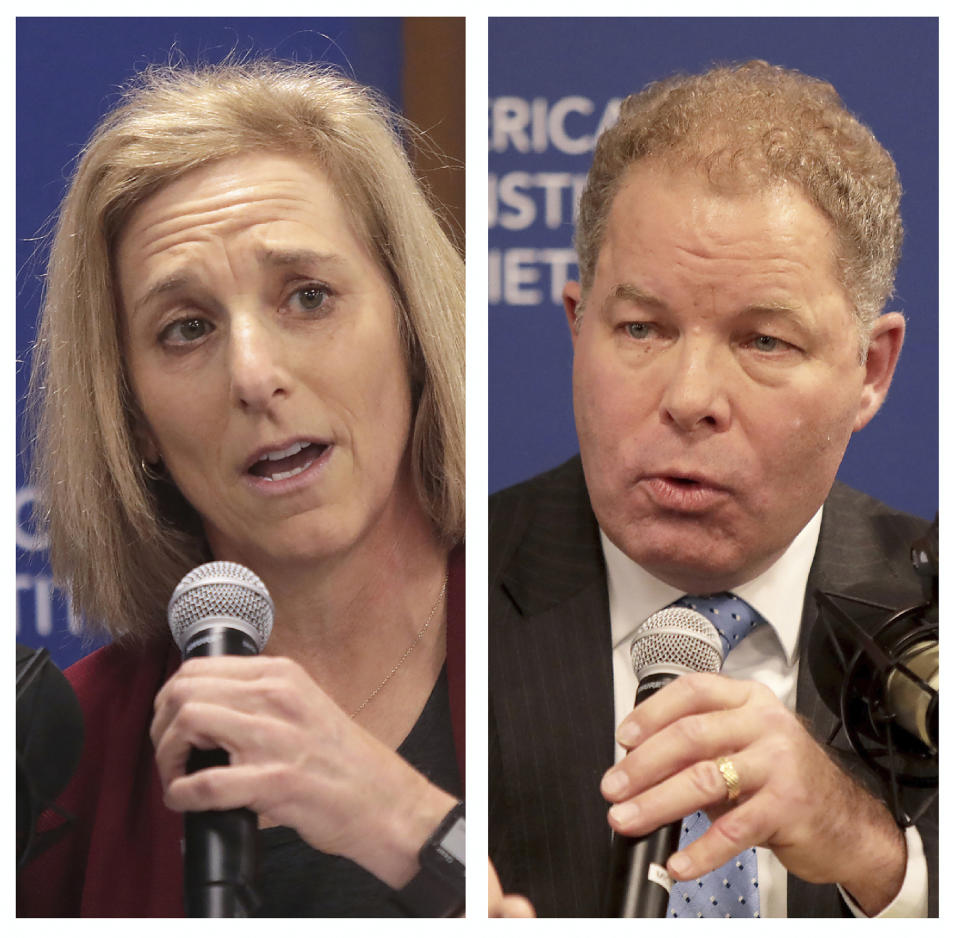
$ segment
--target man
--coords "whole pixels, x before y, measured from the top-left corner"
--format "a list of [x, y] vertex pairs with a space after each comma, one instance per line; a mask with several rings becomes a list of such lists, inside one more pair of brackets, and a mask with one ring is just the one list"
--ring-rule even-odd
[[[828, 755], [823, 744], [835, 723], [813, 686], [806, 646], [816, 615], [814, 589], [839, 590], [878, 579], [910, 605], [922, 590], [909, 562], [908, 545], [929, 527], [833, 481], [850, 436], [877, 413], [889, 388], [904, 335], [903, 316], [885, 312], [902, 240], [897, 172], [888, 154], [824, 82], [755, 62], [655, 84], [624, 102], [617, 124], [600, 138], [580, 206], [577, 241], [581, 280], [563, 293], [574, 348], [573, 391], [580, 458], [492, 498], [490, 512], [490, 796], [491, 914], [522, 914], [530, 908], [519, 898], [502, 903], [500, 889], [529, 898], [538, 915], [601, 915], [611, 831], [638, 836], [699, 811], [714, 820], [708, 831], [672, 856], [667, 869], [676, 881], [693, 881], [756, 846], [757, 915], [936, 915], [936, 809], [925, 815], [923, 830], [901, 831], [884, 804], [853, 778], [857, 760]], [[634, 709], [629, 640], [642, 620], [677, 601], [731, 593], [748, 604], [760, 624], [728, 653], [721, 673], [683, 676]]]

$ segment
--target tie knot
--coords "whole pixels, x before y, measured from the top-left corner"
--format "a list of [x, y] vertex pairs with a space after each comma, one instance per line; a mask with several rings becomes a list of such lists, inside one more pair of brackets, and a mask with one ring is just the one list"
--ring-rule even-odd
[[724, 659], [735, 646], [758, 625], [765, 621], [748, 603], [728, 592], [704, 596], [687, 595], [679, 599], [676, 604], [696, 611], [702, 614], [717, 628], [722, 642]]

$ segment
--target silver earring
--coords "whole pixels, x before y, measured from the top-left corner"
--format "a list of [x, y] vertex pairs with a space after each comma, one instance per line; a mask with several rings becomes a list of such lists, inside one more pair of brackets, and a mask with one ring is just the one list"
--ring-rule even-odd
[[152, 464], [147, 463], [145, 459], [141, 456], [140, 463], [141, 471], [147, 480], [152, 481], [160, 481], [163, 477], [162, 472], [158, 471], [158, 467], [162, 467], [162, 461]]

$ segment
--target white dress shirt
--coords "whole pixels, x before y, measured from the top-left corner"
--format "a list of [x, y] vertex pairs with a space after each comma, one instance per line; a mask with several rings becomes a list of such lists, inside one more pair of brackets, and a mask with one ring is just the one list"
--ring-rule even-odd
[[[722, 667], [722, 673], [733, 678], [757, 680], [768, 686], [785, 706], [795, 711], [798, 674], [800, 625], [806, 585], [817, 544], [822, 517], [822, 508], [797, 536], [782, 556], [763, 574], [733, 590], [770, 624], [758, 626], [730, 652]], [[632, 709], [637, 685], [630, 661], [630, 643], [639, 625], [649, 616], [679, 599], [684, 592], [656, 579], [619, 550], [601, 530], [609, 593], [613, 660], [615, 718], [618, 726]], [[908, 859], [904, 882], [896, 898], [879, 915], [886, 917], [926, 917], [927, 907], [927, 871], [920, 838], [914, 827], [906, 831]], [[761, 917], [785, 917], [787, 908], [787, 871], [771, 850], [757, 848]], [[841, 888], [841, 893], [854, 915], [864, 917], [853, 899]], [[615, 762], [622, 758], [624, 750], [615, 744]]]

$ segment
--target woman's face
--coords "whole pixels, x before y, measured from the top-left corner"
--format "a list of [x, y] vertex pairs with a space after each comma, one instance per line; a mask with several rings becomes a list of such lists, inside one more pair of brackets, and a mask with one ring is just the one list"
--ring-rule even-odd
[[141, 438], [142, 454], [150, 463], [160, 458], [182, 493], [200, 514], [214, 555], [259, 567], [271, 561], [311, 560], [349, 550], [377, 530], [386, 536], [416, 501], [405, 456], [412, 413], [409, 384], [390, 288], [380, 268], [353, 231], [344, 208], [325, 173], [297, 158], [274, 153], [233, 158], [193, 171], [153, 195], [134, 211], [119, 240], [116, 253], [127, 368], [145, 420]]

